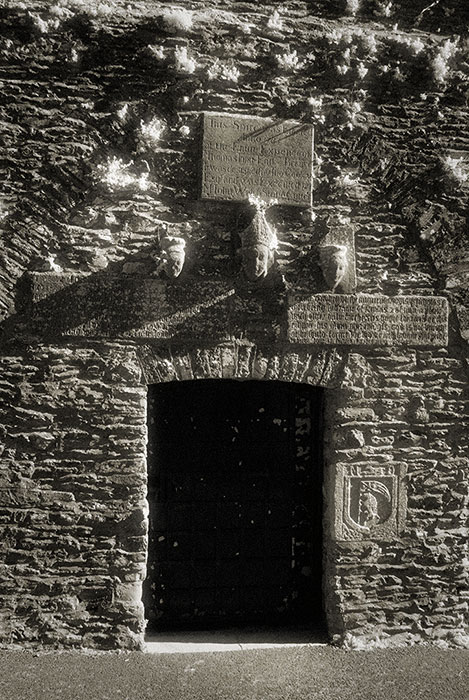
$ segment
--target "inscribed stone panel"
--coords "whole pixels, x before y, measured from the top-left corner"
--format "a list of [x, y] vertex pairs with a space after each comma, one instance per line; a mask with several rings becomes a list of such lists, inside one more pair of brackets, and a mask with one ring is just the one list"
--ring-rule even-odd
[[390, 297], [375, 295], [316, 294], [307, 299], [296, 301], [290, 301], [288, 312], [288, 341], [298, 343], [361, 345], [446, 345], [448, 341], [448, 310], [446, 298], [438, 297], [408, 296]]
[[235, 337], [252, 337], [257, 340], [270, 341], [277, 339], [279, 332], [278, 319], [284, 308], [284, 300], [273, 298], [270, 290], [262, 295], [248, 290], [236, 288], [228, 279], [191, 279], [174, 285], [156, 277], [112, 275], [102, 273], [94, 275], [79, 275], [44, 273], [31, 273], [29, 297], [25, 304], [32, 314], [31, 330], [43, 336], [63, 335], [68, 336], [114, 338], [149, 338], [165, 340], [176, 339], [219, 342]]
[[312, 194], [313, 126], [289, 120], [282, 121], [249, 116], [213, 113], [204, 113], [201, 197], [207, 199], [244, 201], [251, 194], [264, 200], [277, 199], [279, 203], [298, 206], [311, 206]]
[[156, 277], [139, 277], [103, 275], [77, 276], [40, 273], [31, 275], [32, 283], [33, 319], [46, 335], [59, 333], [68, 336], [149, 338], [168, 339], [181, 336], [198, 338], [211, 337], [223, 340], [229, 335], [229, 301], [235, 292], [230, 284], [224, 281], [198, 281], [197, 285], [189, 284], [171, 285]]

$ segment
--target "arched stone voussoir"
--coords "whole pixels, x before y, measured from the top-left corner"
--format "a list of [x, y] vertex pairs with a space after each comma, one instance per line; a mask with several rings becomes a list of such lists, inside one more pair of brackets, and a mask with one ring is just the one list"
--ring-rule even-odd
[[[314, 346], [293, 349], [270, 346], [258, 346], [249, 342], [235, 341], [207, 347], [176, 347], [147, 344], [139, 346], [137, 351], [146, 384], [197, 379], [274, 380], [303, 383], [326, 388], [346, 388], [354, 385], [353, 379], [357, 362], [357, 353], [352, 354], [332, 348]], [[363, 357], [361, 366], [366, 367], [366, 361]]]

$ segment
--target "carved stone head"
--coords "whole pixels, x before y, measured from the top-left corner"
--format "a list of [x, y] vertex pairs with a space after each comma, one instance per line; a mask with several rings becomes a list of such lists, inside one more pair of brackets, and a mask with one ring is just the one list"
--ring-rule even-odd
[[267, 246], [259, 244], [255, 246], [242, 247], [242, 265], [244, 272], [249, 280], [254, 281], [257, 279], [266, 277], [274, 261], [274, 256], [272, 251]]
[[332, 244], [319, 247], [319, 263], [325, 280], [332, 292], [335, 292], [346, 275], [348, 268], [348, 248], [344, 245], [336, 245]]
[[265, 218], [265, 214], [263, 209], [258, 209], [251, 223], [240, 235], [242, 244], [241, 250], [242, 266], [244, 272], [247, 278], [251, 281], [255, 281], [266, 277], [274, 263], [275, 259], [274, 252], [278, 244], [276, 234]]
[[185, 247], [186, 243], [183, 238], [175, 236], [164, 236], [160, 241], [162, 252], [162, 261], [160, 267], [169, 277], [176, 278], [181, 274], [185, 260]]

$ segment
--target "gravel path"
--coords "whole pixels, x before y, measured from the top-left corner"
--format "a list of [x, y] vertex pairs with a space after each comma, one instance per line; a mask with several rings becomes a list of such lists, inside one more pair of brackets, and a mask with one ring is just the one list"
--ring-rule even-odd
[[39, 655], [24, 651], [0, 652], [0, 700], [211, 700], [253, 700], [259, 698], [273, 700], [469, 700], [469, 651], [459, 650], [449, 651], [428, 647], [362, 652], [347, 652], [329, 647], [298, 647], [293, 648], [240, 651], [220, 653], [159, 655], [139, 653], [104, 653], [100, 654], [52, 653]]

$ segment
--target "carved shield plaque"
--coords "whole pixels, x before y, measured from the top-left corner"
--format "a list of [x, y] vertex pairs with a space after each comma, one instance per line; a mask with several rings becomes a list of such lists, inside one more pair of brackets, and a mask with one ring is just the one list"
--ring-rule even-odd
[[336, 487], [336, 538], [340, 540], [368, 540], [391, 539], [399, 534], [403, 524], [406, 502], [403, 480], [405, 473], [405, 464], [377, 466], [357, 464], [355, 465], [339, 465], [339, 472]]
[[201, 197], [205, 199], [242, 201], [253, 195], [267, 201], [275, 198], [279, 203], [297, 206], [311, 206], [312, 196], [313, 129], [311, 125], [288, 120], [275, 120], [250, 116], [214, 113], [205, 113], [203, 124], [203, 144]]

